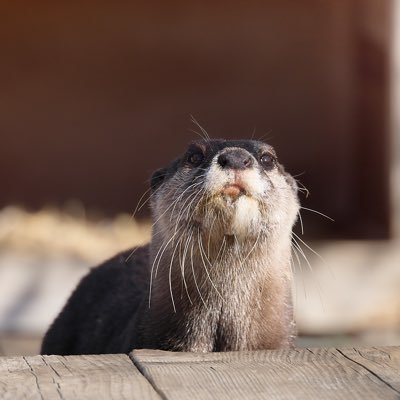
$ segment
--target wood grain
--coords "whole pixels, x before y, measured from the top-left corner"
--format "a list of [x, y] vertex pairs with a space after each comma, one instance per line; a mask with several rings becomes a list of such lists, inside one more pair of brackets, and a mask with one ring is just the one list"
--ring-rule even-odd
[[270, 351], [216, 353], [177, 353], [149, 350], [135, 350], [130, 354], [131, 360], [125, 355], [44, 356], [0, 358], [0, 399], [32, 399], [36, 400], [71, 399], [188, 399], [192, 400], [203, 399], [312, 399], [400, 399], [400, 347], [325, 349], [302, 349]]
[[44, 356], [0, 358], [0, 399], [30, 399], [34, 400], [57, 399], [139, 399], [159, 399], [158, 395], [151, 386], [135, 367], [126, 355], [86, 355], [84, 356]]
[[364, 348], [358, 349], [354, 348], [350, 349], [341, 349], [339, 350], [344, 356], [358, 364], [361, 365], [388, 385], [398, 392], [400, 399], [400, 347], [374, 347], [370, 348]]
[[170, 399], [260, 399], [381, 399], [399, 399], [398, 385], [400, 373], [399, 358], [399, 348], [378, 349], [341, 350], [333, 349], [300, 349], [281, 351], [268, 351], [196, 354], [141, 350], [135, 350], [130, 355], [135, 364], [163, 397]]

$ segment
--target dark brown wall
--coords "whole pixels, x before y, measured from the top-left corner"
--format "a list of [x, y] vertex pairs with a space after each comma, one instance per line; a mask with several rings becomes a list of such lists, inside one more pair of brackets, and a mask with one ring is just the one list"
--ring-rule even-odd
[[[336, 224], [323, 221], [317, 216], [302, 214], [309, 232], [316, 235], [384, 236], [388, 232], [387, 171], [384, 158], [387, 135], [385, 123], [387, 106], [384, 102], [387, 88], [387, 37], [380, 41], [362, 24], [368, 17], [359, 12], [364, 6], [357, 1], [297, 0], [274, 0], [266, 2], [161, 2], [157, 3], [121, 2], [53, 2], [7, 3], [0, 14], [0, 46], [2, 50], [0, 69], [0, 181], [4, 184], [0, 196], [0, 206], [16, 202], [33, 208], [78, 197], [87, 206], [102, 209], [109, 213], [133, 210], [153, 169], [162, 165], [183, 149], [192, 137], [189, 114], [193, 113], [214, 137], [251, 137], [254, 129], [256, 137], [264, 136], [276, 146], [284, 163], [293, 174], [304, 173], [300, 178], [311, 191], [311, 197], [302, 202], [335, 218]], [[375, 23], [385, 33], [388, 29], [387, 11], [391, 3], [379, 0], [367, 2], [383, 5]], [[370, 203], [365, 193], [375, 193]]]

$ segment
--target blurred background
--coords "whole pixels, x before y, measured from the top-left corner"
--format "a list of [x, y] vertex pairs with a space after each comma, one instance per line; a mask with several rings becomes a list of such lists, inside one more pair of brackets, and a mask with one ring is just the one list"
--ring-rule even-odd
[[[0, 7], [0, 232], [0, 355], [37, 354], [41, 337], [87, 269], [120, 250], [147, 242], [150, 236], [149, 213], [145, 205], [134, 218], [130, 218], [142, 194], [147, 190], [151, 172], [182, 152], [194, 137], [191, 113], [214, 138], [263, 138], [276, 147], [281, 161], [310, 191], [309, 197], [301, 195], [304, 234], [296, 227], [307, 262], [301, 254], [296, 262], [295, 299], [300, 336], [298, 345], [400, 344], [400, 0], [293, 0], [200, 2], [45, 1], [1, 3]], [[310, 208], [334, 218], [330, 221]]]

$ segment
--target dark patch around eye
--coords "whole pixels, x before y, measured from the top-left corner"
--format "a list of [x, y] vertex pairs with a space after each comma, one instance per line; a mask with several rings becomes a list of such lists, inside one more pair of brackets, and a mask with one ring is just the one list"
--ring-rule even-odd
[[191, 166], [196, 167], [200, 165], [204, 160], [205, 158], [205, 153], [204, 155], [205, 149], [203, 148], [204, 147], [197, 144], [191, 144], [188, 150], [185, 159], [186, 157], [186, 162]]
[[188, 162], [193, 166], [198, 166], [203, 162], [204, 158], [204, 157], [203, 153], [199, 152], [195, 152], [197, 153], [192, 153], [188, 158]]
[[276, 160], [274, 156], [273, 155], [268, 153], [263, 153], [265, 154], [262, 154], [259, 160], [264, 169], [268, 170], [272, 169], [275, 165]]

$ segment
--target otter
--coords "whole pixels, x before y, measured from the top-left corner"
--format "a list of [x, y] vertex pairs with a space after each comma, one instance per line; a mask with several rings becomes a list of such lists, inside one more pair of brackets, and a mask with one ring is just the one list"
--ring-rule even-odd
[[185, 153], [165, 167], [156, 171], [151, 178], [151, 196], [150, 200], [153, 222], [152, 240], [148, 245], [121, 253], [94, 269], [81, 281], [44, 337], [41, 353], [65, 355], [79, 354], [128, 353], [133, 349], [142, 348], [197, 352], [230, 351], [285, 348], [293, 347], [296, 335], [292, 301], [291, 234], [299, 209], [296, 181], [278, 161], [277, 154], [271, 145], [255, 140], [227, 140], [206, 138], [191, 142]]

